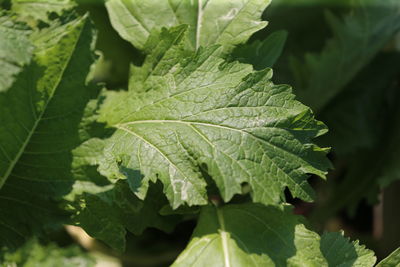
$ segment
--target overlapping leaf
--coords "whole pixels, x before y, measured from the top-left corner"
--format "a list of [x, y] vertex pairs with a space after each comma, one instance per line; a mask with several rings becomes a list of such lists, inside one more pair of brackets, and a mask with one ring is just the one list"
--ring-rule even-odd
[[208, 173], [216, 184], [224, 200], [229, 201], [234, 194], [241, 193], [241, 183], [250, 183], [254, 201], [269, 204], [276, 204], [282, 200], [284, 187], [288, 186], [293, 195], [308, 201], [312, 201], [313, 191], [306, 181], [309, 173], [316, 174], [323, 177], [329, 164], [325, 156], [326, 151], [312, 144], [311, 139], [325, 132], [325, 126], [314, 119], [310, 110], [294, 99], [290, 87], [283, 85], [274, 85], [270, 80], [272, 75], [271, 70], [253, 72], [251, 66], [236, 62], [228, 63], [219, 57], [219, 50], [215, 46], [200, 51], [192, 56], [183, 59], [178, 52], [173, 64], [169, 64], [169, 70], [161, 76], [153, 75], [146, 79], [143, 87], [151, 90], [145, 93], [129, 92], [109, 92], [99, 112], [100, 120], [116, 130], [114, 134], [105, 141], [103, 154], [93, 161], [93, 165], [99, 165], [100, 173], [110, 178], [127, 178], [132, 186], [133, 190], [140, 198], [144, 198], [149, 182], [159, 180], [164, 184], [164, 192], [174, 208], [184, 203], [191, 205], [207, 204], [206, 185], [203, 172]]
[[376, 260], [373, 252], [355, 242], [352, 243], [340, 233], [326, 233], [321, 237], [304, 226], [301, 217], [294, 215], [289, 207], [281, 208], [251, 204], [244, 204], [240, 205], [228, 205], [216, 208], [211, 206], [204, 207], [201, 213], [198, 224], [189, 245], [178, 258], [172, 266], [204, 266], [212, 262], [214, 266], [229, 266], [233, 267], [252, 266], [351, 266], [368, 267], [373, 266]]
[[189, 25], [189, 30], [186, 42], [187, 47], [196, 50], [201, 46], [205, 46], [215, 44], [222, 44], [224, 51], [229, 51], [236, 45], [240, 43], [244, 43], [253, 33], [265, 27], [266, 23], [259, 20], [262, 13], [265, 8], [269, 4], [270, 0], [250, 0], [230, 1], [218, 0], [214, 1], [206, 0], [198, 0], [194, 1], [184, 0], [160, 1], [154, 0], [147, 1], [132, 0], [109, 0], [106, 4], [112, 24], [122, 37], [130, 42], [139, 49], [143, 49], [151, 31], [163, 27], [170, 27], [185, 24]]

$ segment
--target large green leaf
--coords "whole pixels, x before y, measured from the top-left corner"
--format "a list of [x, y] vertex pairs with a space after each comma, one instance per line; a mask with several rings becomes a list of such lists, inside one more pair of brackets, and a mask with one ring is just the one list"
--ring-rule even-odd
[[133, 44], [136, 48], [143, 49], [147, 39], [153, 29], [159, 29], [162, 27], [170, 27], [185, 24], [189, 25], [189, 31], [187, 41], [187, 46], [194, 50], [202, 46], [212, 45], [217, 43], [222, 45], [225, 51], [229, 51], [236, 45], [240, 43], [244, 43], [253, 33], [265, 27], [267, 23], [259, 20], [262, 13], [271, 0], [237, 0], [233, 1], [215, 0], [198, 0], [194, 1], [186, 0], [174, 0], [166, 1], [150, 0], [146, 1], [136, 0], [109, 0], [106, 4], [112, 24], [122, 37]]
[[71, 173], [72, 155], [72, 149], [79, 145], [83, 139], [80, 135], [79, 126], [87, 102], [91, 95], [93, 90], [86, 85], [86, 76], [93, 61], [92, 50], [93, 32], [86, 16], [72, 21], [64, 25], [57, 25], [45, 29], [31, 37], [36, 47], [34, 58], [29, 66], [25, 68], [11, 88], [7, 91], [0, 94], [0, 174], [0, 237], [0, 245], [14, 246], [29, 236], [33, 231], [41, 230], [47, 225], [59, 222], [62, 214], [57, 208], [57, 203], [51, 199], [56, 198], [69, 192], [74, 181]]
[[27, 27], [19, 23], [14, 22], [10, 16], [4, 15], [0, 11], [0, 70], [1, 68], [0, 77], [0, 93], [7, 90], [13, 83], [17, 74], [20, 73], [25, 65], [29, 64], [32, 54], [33, 46], [29, 39], [29, 35], [31, 32]]
[[224, 200], [229, 201], [234, 194], [241, 193], [241, 183], [250, 183], [254, 201], [269, 204], [279, 203], [283, 198], [283, 190], [287, 185], [294, 196], [311, 202], [313, 195], [313, 191], [307, 182], [308, 174], [316, 174], [323, 177], [330, 162], [325, 158], [326, 150], [312, 144], [311, 139], [325, 132], [325, 126], [314, 119], [310, 109], [295, 100], [289, 86], [275, 85], [271, 82], [272, 70], [253, 72], [251, 66], [236, 62], [228, 63], [219, 57], [219, 49], [215, 46], [198, 52], [191, 57], [181, 58], [179, 52], [163, 76], [151, 75], [144, 83], [145, 93], [138, 93], [133, 91], [109, 92], [100, 110], [99, 120], [106, 123], [117, 131], [105, 142], [104, 153], [91, 163], [99, 166], [100, 173], [110, 178], [127, 178], [133, 186], [133, 190], [140, 198], [144, 198], [149, 182], [159, 180], [164, 184], [164, 192], [174, 208], [182, 204], [197, 205], [207, 203], [206, 184], [203, 173], [208, 173], [216, 184]]
[[256, 266], [353, 266], [366, 267], [373, 266], [376, 260], [373, 252], [355, 242], [351, 243], [339, 233], [326, 233], [322, 237], [304, 227], [302, 217], [294, 215], [289, 207], [275, 207], [252, 204], [242, 204], [240, 205], [228, 205], [220, 207], [207, 206], [203, 208], [196, 228], [189, 244], [172, 266], [208, 266], [211, 262], [213, 266], [235, 267]]

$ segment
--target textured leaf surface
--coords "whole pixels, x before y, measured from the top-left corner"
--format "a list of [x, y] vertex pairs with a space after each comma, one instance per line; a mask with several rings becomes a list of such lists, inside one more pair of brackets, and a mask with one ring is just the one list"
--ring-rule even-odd
[[292, 214], [291, 209], [287, 207], [283, 208], [271, 207], [254, 204], [243, 204], [241, 205], [227, 205], [219, 208], [208, 206], [204, 207], [201, 213], [199, 221], [189, 245], [178, 258], [172, 266], [205, 266], [211, 262], [216, 266], [232, 267], [239, 266], [353, 266], [365, 267], [373, 266], [376, 260], [374, 253], [355, 242], [351, 243], [339, 233], [333, 233], [325, 234], [321, 237], [309, 230], [303, 225], [302, 218]]
[[293, 67], [297, 80], [296, 93], [301, 101], [310, 106], [317, 112], [320, 110], [349, 83], [362, 68], [371, 61], [376, 54], [394, 35], [400, 28], [400, 2], [396, 0], [381, 1], [379, 0], [359, 0], [355, 6], [353, 11], [342, 20], [330, 13], [327, 14], [328, 21], [334, 33], [334, 35], [319, 54], [307, 54], [304, 63], [297, 62]]
[[215, 46], [197, 53], [191, 57], [181, 59], [178, 53], [172, 68], [162, 76], [153, 75], [147, 79], [143, 87], [153, 89], [145, 93], [129, 92], [109, 92], [100, 112], [100, 120], [117, 130], [106, 142], [103, 156], [96, 161], [102, 174], [108, 177], [127, 178], [133, 186], [135, 192], [141, 199], [145, 196], [149, 181], [161, 180], [164, 185], [164, 192], [174, 208], [184, 203], [191, 205], [206, 204], [207, 200], [203, 172], [207, 172], [217, 185], [224, 200], [229, 201], [235, 193], [241, 193], [241, 183], [248, 182], [252, 188], [254, 201], [268, 204], [279, 203], [283, 197], [283, 189], [287, 185], [294, 196], [308, 201], [312, 201], [313, 191], [306, 181], [309, 172], [323, 177], [329, 164], [325, 156], [326, 151], [312, 144], [310, 139], [325, 132], [325, 126], [314, 119], [310, 110], [294, 99], [290, 87], [283, 85], [275, 85], [270, 81], [272, 74], [271, 69], [253, 73], [251, 66], [235, 62], [227, 63], [219, 57], [219, 51]]
[[225, 51], [231, 50], [236, 45], [240, 43], [244, 43], [253, 33], [266, 26], [266, 23], [259, 20], [263, 11], [271, 0], [238, 0], [234, 1], [214, 0], [198, 0], [194, 1], [184, 0], [160, 1], [156, 0], [143, 1], [139, 0], [109, 0], [106, 4], [112, 24], [122, 37], [130, 42], [139, 49], [143, 49], [147, 39], [153, 29], [159, 29], [162, 27], [170, 27], [185, 24], [189, 25], [189, 32], [187, 40], [187, 46], [194, 50], [202, 46], [212, 45], [217, 43], [223, 46]]
[[60, 248], [55, 244], [41, 245], [37, 240], [31, 240], [16, 251], [12, 253], [8, 252], [3, 255], [0, 265], [2, 267], [18, 266], [19, 267], [33, 267], [37, 266], [44, 267], [66, 266], [75, 267], [95, 267], [95, 261], [90, 256], [86, 254], [78, 247], [72, 247]]
[[147, 54], [144, 62], [140, 67], [132, 65], [130, 71], [129, 90], [133, 90], [139, 92], [144, 91], [149, 88], [144, 88], [144, 82], [152, 75], [161, 76], [168, 73], [168, 72], [176, 63], [178, 53], [182, 57], [186, 57], [190, 55], [191, 51], [187, 49], [184, 44], [185, 36], [188, 28], [187, 25], [181, 25], [167, 29], [164, 28], [160, 31], [153, 30], [146, 42], [144, 49], [144, 53]]
[[45, 29], [35, 37], [36, 50], [34, 60], [19, 76], [17, 80], [9, 90], [0, 94], [0, 173], [0, 212], [0, 235], [1, 245], [5, 244], [12, 247], [29, 236], [34, 231], [42, 229], [47, 225], [59, 222], [60, 216], [57, 205], [51, 198], [58, 197], [67, 193], [72, 189], [73, 179], [70, 169], [72, 161], [71, 150], [82, 142], [78, 129], [85, 106], [91, 94], [91, 90], [86, 85], [86, 76], [93, 60], [91, 50], [93, 37], [90, 23], [84, 17], [61, 26], [54, 26], [49, 29]]
[[387, 257], [380, 262], [378, 263], [376, 267], [399, 267], [400, 265], [400, 248], [398, 248]]
[[29, 63], [31, 59], [33, 48], [33, 46], [29, 39], [30, 31], [24, 26], [14, 22], [10, 17], [5, 15], [1, 16], [1, 11], [0, 13], [0, 70], [1, 68], [0, 77], [0, 93], [7, 90], [13, 83], [18, 73], [22, 71], [23, 67]]

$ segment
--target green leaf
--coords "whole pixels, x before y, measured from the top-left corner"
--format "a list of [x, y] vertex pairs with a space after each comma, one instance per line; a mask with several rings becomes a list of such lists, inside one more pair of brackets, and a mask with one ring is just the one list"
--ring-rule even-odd
[[75, 246], [67, 247], [63, 248], [59, 247], [55, 244], [51, 243], [47, 245], [42, 245], [36, 240], [30, 240], [23, 246], [14, 252], [7, 252], [1, 257], [2, 259], [0, 266], [3, 267], [17, 266], [22, 267], [33, 267], [37, 266], [46, 267], [64, 266], [77, 267], [83, 267], [81, 266], [90, 267], [95, 266], [95, 261], [87, 254], [82, 251], [79, 247]]
[[205, 266], [212, 262], [214, 266], [236, 267], [243, 266], [360, 266], [364, 267], [373, 266], [376, 260], [374, 253], [355, 242], [351, 243], [339, 233], [329, 233], [319, 237], [316, 233], [309, 230], [303, 225], [303, 217], [293, 215], [290, 207], [276, 207], [253, 204], [242, 204], [240, 205], [227, 205], [220, 207], [207, 206], [203, 208], [196, 228], [189, 244], [172, 266]]
[[202, 46], [206, 46], [214, 44], [222, 44], [224, 51], [229, 51], [236, 45], [244, 42], [255, 32], [265, 27], [267, 23], [259, 20], [263, 11], [271, 0], [244, 0], [227, 2], [222, 0], [213, 1], [207, 0], [199, 0], [195, 1], [183, 0], [160, 1], [156, 0], [143, 1], [137, 0], [109, 0], [106, 5], [113, 27], [118, 31], [122, 38], [130, 42], [136, 47], [140, 49], [144, 49], [146, 41], [153, 29], [160, 29], [163, 27], [170, 27], [185, 24], [189, 25], [189, 31], [186, 43], [188, 48], [195, 50]]
[[[8, 178], [14, 175], [24, 177], [38, 171], [39, 180], [44, 180], [46, 175], [51, 177], [55, 173], [51, 173], [52, 162], [58, 162], [54, 157], [58, 155], [64, 159], [68, 159], [69, 149], [79, 143], [79, 137], [76, 131], [76, 127], [70, 127], [80, 122], [81, 115], [90, 95], [90, 91], [86, 87], [85, 74], [78, 78], [71, 79], [71, 74], [79, 73], [77, 67], [80, 63], [80, 71], [88, 70], [92, 61], [91, 46], [91, 30], [86, 18], [76, 20], [53, 31], [45, 31], [37, 37], [36, 46], [40, 43], [47, 45], [35, 53], [35, 61], [25, 70], [11, 89], [4, 93], [0, 94], [0, 118], [2, 122], [0, 129], [1, 142], [0, 181], [0, 188]], [[58, 177], [62, 176], [62, 169], [53, 168]], [[40, 162], [48, 162], [47, 167], [40, 166]], [[76, 89], [73, 95], [71, 88]], [[54, 130], [57, 130], [57, 135], [54, 135]], [[53, 46], [54, 42], [59, 45]]]
[[378, 263], [376, 267], [399, 267], [400, 265], [400, 248], [398, 248], [387, 257], [380, 262]]
[[311, 106], [315, 112], [318, 112], [350, 82], [361, 69], [373, 59], [373, 58], [394, 35], [400, 28], [400, 21], [398, 18], [400, 14], [400, 2], [396, 0], [389, 0], [383, 2], [379, 0], [360, 0], [352, 12], [341, 20], [331, 13], [327, 13], [327, 19], [334, 33], [333, 37], [327, 41], [326, 45], [320, 53], [316, 54], [307, 54], [305, 58], [305, 62], [293, 61], [293, 70], [297, 78], [296, 93], [301, 101]]
[[220, 52], [215, 46], [198, 52], [189, 58], [182, 58], [177, 54], [172, 68], [162, 76], [153, 75], [147, 79], [142, 88], [149, 88], [146, 93], [128, 92], [109, 92], [99, 112], [99, 121], [104, 122], [117, 131], [106, 141], [103, 155], [93, 164], [98, 164], [100, 173], [109, 178], [127, 178], [134, 187], [134, 191], [141, 199], [145, 197], [149, 181], [161, 180], [164, 185], [164, 192], [174, 208], [184, 203], [190, 205], [202, 205], [207, 203], [206, 183], [203, 177], [205, 172], [212, 177], [225, 201], [229, 201], [234, 194], [241, 193], [241, 183], [250, 183], [254, 201], [269, 204], [279, 203], [283, 198], [283, 190], [287, 185], [294, 196], [310, 202], [314, 193], [306, 181], [309, 173], [324, 177], [330, 162], [325, 158], [326, 150], [312, 144], [311, 139], [325, 132], [325, 126], [314, 119], [310, 109], [295, 100], [288, 85], [274, 85], [271, 81], [272, 73], [270, 69], [253, 73], [251, 66], [236, 62], [228, 63], [219, 57]]
[[0, 237], [0, 246], [6, 245], [11, 247], [15, 246], [34, 232], [43, 230], [48, 224], [52, 225], [59, 223], [63, 214], [57, 207], [57, 202], [53, 200], [71, 191], [74, 180], [71, 172], [72, 156], [72, 149], [78, 146], [84, 139], [80, 136], [79, 127], [86, 104], [95, 90], [86, 85], [86, 76], [93, 61], [92, 49], [93, 41], [93, 32], [87, 17], [83, 17], [70, 22], [64, 25], [53, 26], [31, 37], [37, 47], [31, 64], [25, 68], [11, 88], [7, 91], [0, 94], [0, 174]]
[[29, 39], [29, 35], [31, 32], [27, 27], [19, 23], [14, 22], [10, 16], [5, 15], [0, 12], [0, 70], [1, 68], [0, 77], [0, 94], [8, 89], [13, 83], [17, 75], [21, 72], [24, 67], [29, 64], [32, 56], [33, 46]]
[[272, 67], [281, 55], [287, 36], [287, 31], [276, 31], [271, 34], [265, 39], [261, 41], [257, 40], [249, 44], [245, 44], [237, 47], [233, 52], [232, 57], [240, 62], [245, 63], [252, 64], [255, 69], [259, 70]]

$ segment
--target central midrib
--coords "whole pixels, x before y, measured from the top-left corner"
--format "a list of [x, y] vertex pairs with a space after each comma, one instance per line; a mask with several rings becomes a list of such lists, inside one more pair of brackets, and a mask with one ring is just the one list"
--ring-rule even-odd
[[229, 255], [229, 247], [228, 242], [229, 234], [226, 230], [225, 226], [224, 217], [222, 213], [218, 207], [216, 207], [216, 211], [219, 225], [220, 225], [220, 233], [222, 246], [223, 252], [224, 261], [225, 265], [224, 267], [231, 267], [231, 265]]

